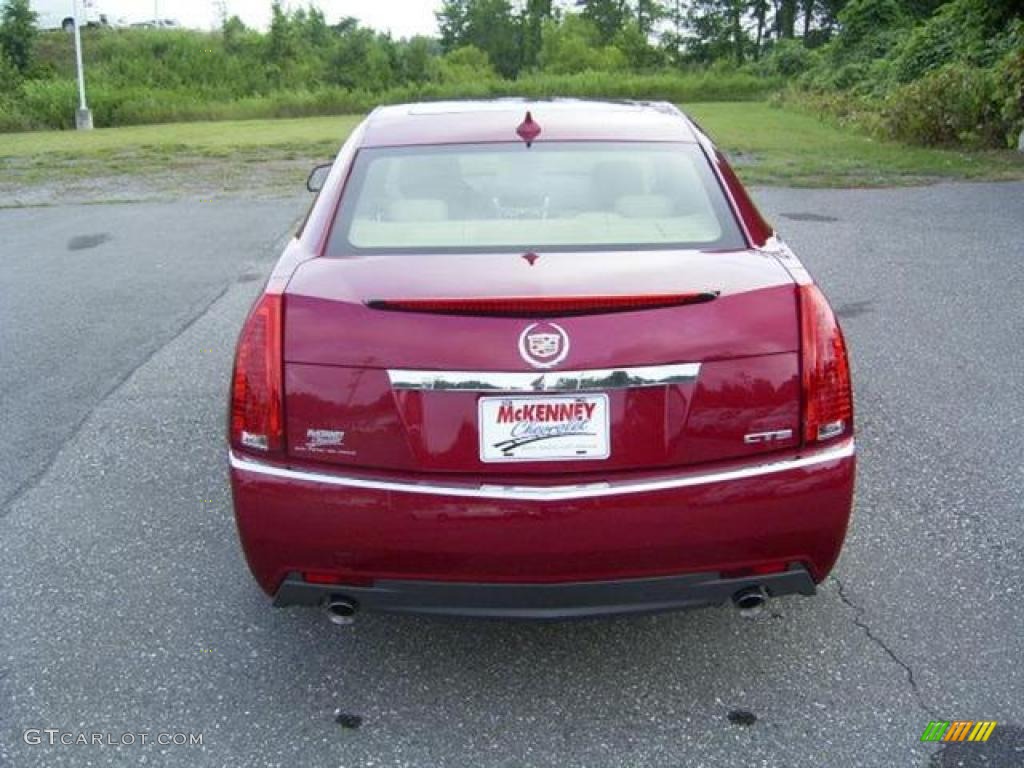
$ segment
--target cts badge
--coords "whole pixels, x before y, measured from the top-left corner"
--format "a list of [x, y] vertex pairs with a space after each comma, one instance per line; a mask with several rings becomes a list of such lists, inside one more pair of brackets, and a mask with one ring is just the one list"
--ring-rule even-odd
[[771, 431], [755, 433], [751, 433], [744, 436], [744, 443], [749, 444], [757, 444], [788, 440], [793, 436], [793, 429], [785, 429], [783, 430]]

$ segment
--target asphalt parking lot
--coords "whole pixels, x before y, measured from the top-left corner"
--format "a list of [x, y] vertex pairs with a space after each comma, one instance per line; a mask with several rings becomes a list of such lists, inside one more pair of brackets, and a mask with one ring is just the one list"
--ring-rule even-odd
[[[0, 427], [0, 765], [9, 766], [703, 766], [1024, 766], [1024, 330], [1024, 183], [875, 190], [757, 190], [757, 199], [826, 290], [842, 318], [853, 357], [860, 455], [856, 516], [840, 564], [816, 597], [779, 599], [761, 619], [745, 620], [729, 608], [607, 621], [535, 625], [362, 616], [350, 630], [329, 625], [317, 610], [274, 610], [249, 577], [236, 540], [226, 479], [223, 425], [232, 349], [243, 315], [306, 200], [162, 202], [0, 210]], [[202, 734], [202, 745], [26, 744], [26, 728], [69, 732]], [[990, 742], [939, 748], [918, 740], [929, 720], [997, 720]]]

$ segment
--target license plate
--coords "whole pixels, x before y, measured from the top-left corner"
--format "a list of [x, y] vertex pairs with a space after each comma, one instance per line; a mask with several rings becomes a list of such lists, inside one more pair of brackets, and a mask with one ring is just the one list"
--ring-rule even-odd
[[478, 402], [478, 430], [480, 438], [480, 459], [485, 462], [552, 461], [606, 459], [610, 454], [608, 395], [603, 394], [587, 395], [508, 397], [482, 397]]

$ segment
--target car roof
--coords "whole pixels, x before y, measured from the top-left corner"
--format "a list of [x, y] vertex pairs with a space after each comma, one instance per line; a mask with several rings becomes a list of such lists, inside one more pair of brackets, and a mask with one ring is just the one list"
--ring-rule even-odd
[[666, 102], [598, 101], [571, 99], [536, 100], [511, 98], [494, 100], [425, 102], [378, 107], [367, 119], [360, 144], [364, 147], [503, 142], [519, 140], [516, 129], [529, 113], [542, 130], [536, 141], [636, 141], [693, 142], [697, 140], [689, 122], [675, 106]]

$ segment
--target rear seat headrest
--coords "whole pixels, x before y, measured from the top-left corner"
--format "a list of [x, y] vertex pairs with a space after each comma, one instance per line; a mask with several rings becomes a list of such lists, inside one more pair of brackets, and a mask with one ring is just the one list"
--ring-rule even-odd
[[423, 222], [448, 220], [448, 204], [443, 200], [431, 198], [409, 198], [395, 200], [388, 203], [386, 210], [386, 220], [405, 222], [410, 221]]
[[625, 218], [666, 218], [672, 216], [674, 207], [672, 199], [666, 195], [654, 194], [631, 194], [619, 196], [615, 203], [615, 211]]

